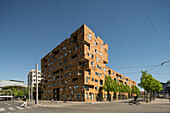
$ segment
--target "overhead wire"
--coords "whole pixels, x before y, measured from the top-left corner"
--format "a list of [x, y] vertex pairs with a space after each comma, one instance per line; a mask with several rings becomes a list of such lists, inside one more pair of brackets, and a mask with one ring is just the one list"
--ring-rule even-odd
[[77, 25], [78, 25], [76, 20], [72, 14], [72, 13], [66, 1], [64, 0], [62, 0], [69, 12], [73, 20], [73, 22]]
[[149, 17], [145, 10], [144, 9], [139, 1], [140, 0], [137, 0], [137, 2], [142, 10], [144, 14], [145, 15], [149, 22], [152, 26], [158, 37], [163, 45], [166, 49], [169, 54], [170, 54], [170, 51], [163, 40], [163, 39], [158, 31], [152, 21]]
[[151, 67], [158, 66], [156, 65], [148, 65], [144, 66], [137, 66], [125, 67], [117, 67], [112, 69], [123, 69], [136, 68], [140, 68]]
[[69, 22], [66, 17], [62, 9], [59, 4], [59, 2], [57, 2], [57, 0], [56, 1], [56, 3], [57, 5], [64, 18], [68, 25], [71, 30], [72, 30], [72, 27], [69, 23]]

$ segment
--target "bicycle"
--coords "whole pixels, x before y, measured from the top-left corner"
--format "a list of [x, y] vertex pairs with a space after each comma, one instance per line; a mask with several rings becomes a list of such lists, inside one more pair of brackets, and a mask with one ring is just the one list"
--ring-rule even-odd
[[131, 100], [129, 103], [129, 105], [133, 105], [134, 104], [139, 105], [140, 104], [138, 100], [134, 101], [135, 100]]

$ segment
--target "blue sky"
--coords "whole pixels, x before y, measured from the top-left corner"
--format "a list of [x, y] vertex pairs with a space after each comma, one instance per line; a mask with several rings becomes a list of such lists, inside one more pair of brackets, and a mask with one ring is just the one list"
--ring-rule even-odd
[[[49, 52], [59, 44], [66, 38], [69, 38], [72, 33], [83, 24], [85, 24], [89, 27], [101, 38], [109, 45], [109, 61], [108, 66], [114, 70], [138, 82], [140, 81], [141, 71], [150, 69], [152, 66], [161, 64], [162, 62], [170, 60], [170, 54], [161, 42], [158, 36], [151, 25], [139, 6], [136, 0], [63, 0], [65, 1], [59, 0], [0, 0], [0, 52], [1, 50], [0, 59], [0, 80], [9, 80], [13, 79], [26, 81], [26, 75], [31, 69], [35, 68], [35, 64], [39, 64], [39, 69], [41, 68], [40, 64], [40, 60]], [[170, 10], [170, 0], [140, 0], [141, 4], [149, 16], [165, 43], [168, 49], [170, 49]], [[154, 78], [158, 79], [160, 81], [165, 82], [170, 79], [170, 62], [166, 64], [158, 67], [148, 72], [152, 74]], [[144, 66], [146, 67], [139, 67]]]

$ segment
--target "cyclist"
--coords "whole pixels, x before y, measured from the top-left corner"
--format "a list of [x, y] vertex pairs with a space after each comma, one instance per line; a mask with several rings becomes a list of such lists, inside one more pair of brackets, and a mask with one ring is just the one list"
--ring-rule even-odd
[[135, 104], [138, 98], [137, 94], [134, 98], [134, 104]]

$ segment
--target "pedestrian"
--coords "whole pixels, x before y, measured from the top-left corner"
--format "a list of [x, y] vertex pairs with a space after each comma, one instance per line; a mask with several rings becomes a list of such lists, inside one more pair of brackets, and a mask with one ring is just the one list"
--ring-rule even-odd
[[23, 99], [23, 105], [22, 103], [21, 107], [27, 106], [26, 97], [25, 95]]

